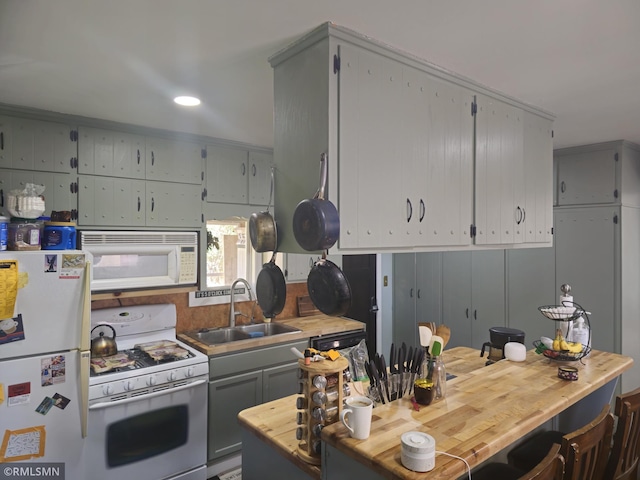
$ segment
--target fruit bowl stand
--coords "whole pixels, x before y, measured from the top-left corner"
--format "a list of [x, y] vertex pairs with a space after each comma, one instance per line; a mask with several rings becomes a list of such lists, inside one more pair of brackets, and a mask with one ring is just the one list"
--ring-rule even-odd
[[582, 345], [582, 350], [575, 352], [565, 349], [558, 350], [550, 348], [543, 344], [541, 340], [535, 340], [532, 344], [536, 347], [536, 351], [555, 361], [576, 361], [580, 360], [589, 354], [590, 350], [591, 336], [591, 329], [589, 316], [587, 311], [578, 304], [573, 302], [563, 302], [563, 305], [548, 305], [538, 307], [538, 310], [547, 318], [555, 322], [556, 327], [553, 339], [560, 333], [563, 338], [568, 335], [572, 323], [579, 318], [582, 317], [589, 332], [589, 340], [586, 345]]

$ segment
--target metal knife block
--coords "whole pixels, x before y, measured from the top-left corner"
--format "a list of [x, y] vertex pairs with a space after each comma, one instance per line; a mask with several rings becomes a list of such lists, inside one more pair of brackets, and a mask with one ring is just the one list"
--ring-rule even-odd
[[[298, 441], [298, 455], [305, 462], [319, 466], [321, 462], [320, 453], [320, 435], [322, 428], [338, 421], [343, 408], [344, 385], [343, 372], [349, 366], [347, 358], [340, 357], [334, 361], [326, 359], [306, 365], [302, 359], [298, 360], [299, 368], [300, 387], [298, 393], [303, 396], [297, 398], [297, 411], [298, 427], [296, 434]], [[337, 389], [337, 398], [327, 399], [327, 392], [335, 392]]]

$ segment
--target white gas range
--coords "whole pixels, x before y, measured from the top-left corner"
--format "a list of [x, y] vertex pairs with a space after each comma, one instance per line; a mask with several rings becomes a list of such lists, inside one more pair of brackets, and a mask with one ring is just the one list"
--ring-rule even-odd
[[187, 480], [206, 480], [207, 407], [208, 357], [176, 339], [176, 310], [174, 304], [160, 304], [112, 308], [93, 311], [91, 315], [92, 338], [96, 338], [101, 330], [107, 338], [115, 335], [118, 351], [117, 355], [101, 358], [93, 358], [89, 386], [88, 447], [89, 465], [102, 465], [101, 474], [95, 477], [96, 469], [91, 471], [92, 477], [105, 480], [131, 478], [140, 480], [161, 478]]

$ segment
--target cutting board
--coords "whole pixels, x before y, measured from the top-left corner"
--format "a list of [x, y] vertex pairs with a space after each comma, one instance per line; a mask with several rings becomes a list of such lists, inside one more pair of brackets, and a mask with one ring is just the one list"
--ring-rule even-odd
[[298, 296], [297, 298], [298, 312], [298, 316], [301, 317], [316, 315], [321, 313], [316, 307], [311, 300], [310, 296], [306, 295], [307, 296]]

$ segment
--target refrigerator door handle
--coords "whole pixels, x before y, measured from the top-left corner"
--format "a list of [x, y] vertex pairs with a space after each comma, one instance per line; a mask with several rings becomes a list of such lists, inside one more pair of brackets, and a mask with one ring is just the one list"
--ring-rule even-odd
[[85, 262], [83, 302], [83, 307], [81, 323], [80, 358], [80, 392], [81, 429], [82, 437], [86, 438], [87, 434], [89, 394], [90, 360], [90, 332], [91, 310], [91, 294], [90, 285], [91, 261]]
[[80, 373], [81, 379], [80, 383], [81, 405], [80, 404], [81, 412], [81, 428], [82, 438], [87, 438], [88, 410], [89, 385], [90, 369], [90, 351], [80, 351]]

